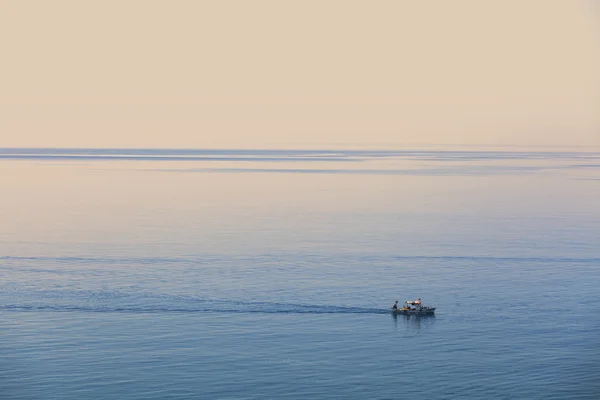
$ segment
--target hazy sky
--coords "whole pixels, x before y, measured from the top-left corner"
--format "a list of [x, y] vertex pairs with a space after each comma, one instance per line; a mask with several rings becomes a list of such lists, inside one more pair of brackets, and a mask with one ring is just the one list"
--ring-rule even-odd
[[0, 5], [0, 146], [73, 147], [322, 147], [342, 146], [399, 147], [417, 144], [471, 144], [600, 145], [600, 35], [600, 6], [593, 0], [517, 0], [359, 1], [345, 0], [161, 1], [1, 0]]

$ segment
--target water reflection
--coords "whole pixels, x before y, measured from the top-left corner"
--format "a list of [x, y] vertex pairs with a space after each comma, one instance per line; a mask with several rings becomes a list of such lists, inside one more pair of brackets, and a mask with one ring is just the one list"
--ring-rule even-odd
[[398, 328], [399, 321], [406, 329], [419, 331], [422, 327], [427, 328], [431, 326], [435, 323], [435, 315], [404, 315], [400, 314], [392, 313], [392, 317], [394, 321], [395, 328]]

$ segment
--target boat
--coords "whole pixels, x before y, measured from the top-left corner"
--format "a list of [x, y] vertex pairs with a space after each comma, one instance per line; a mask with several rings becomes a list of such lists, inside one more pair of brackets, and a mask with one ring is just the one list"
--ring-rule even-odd
[[424, 306], [421, 302], [420, 298], [412, 301], [410, 300], [405, 302], [403, 307], [394, 309], [391, 311], [396, 315], [434, 315], [435, 307]]

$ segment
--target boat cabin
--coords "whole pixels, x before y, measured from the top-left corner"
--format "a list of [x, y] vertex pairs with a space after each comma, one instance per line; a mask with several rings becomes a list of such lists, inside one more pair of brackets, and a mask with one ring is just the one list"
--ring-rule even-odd
[[421, 300], [420, 298], [416, 300], [409, 300], [405, 302], [405, 306], [404, 309], [407, 310], [412, 310], [417, 309], [421, 307]]

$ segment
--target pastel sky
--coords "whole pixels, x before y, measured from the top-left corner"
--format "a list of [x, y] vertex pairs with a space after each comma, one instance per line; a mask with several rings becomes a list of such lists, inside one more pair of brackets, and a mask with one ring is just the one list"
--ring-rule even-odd
[[128, 147], [227, 148], [362, 147], [399, 147], [426, 144], [551, 145], [600, 146], [600, 8], [594, 0], [467, 0], [407, 1], [303, 0], [203, 1], [109, 0], [97, 1], [63, 0], [44, 1], [3, 0], [0, 6], [0, 46], [2, 50], [0, 82], [0, 147]]

